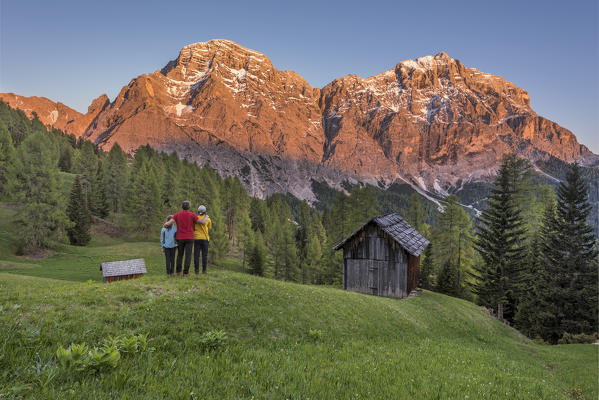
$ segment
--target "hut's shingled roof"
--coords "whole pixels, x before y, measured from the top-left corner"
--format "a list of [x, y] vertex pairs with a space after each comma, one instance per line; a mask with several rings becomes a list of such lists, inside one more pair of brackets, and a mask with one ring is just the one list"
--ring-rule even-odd
[[108, 277], [128, 275], [139, 274], [143, 274], [147, 273], [144, 259], [132, 259], [123, 261], [105, 262], [101, 263], [101, 269], [104, 277]]
[[430, 242], [425, 238], [415, 229], [410, 225], [399, 215], [395, 213], [392, 213], [387, 215], [373, 218], [367, 222], [361, 227], [332, 249], [337, 250], [343, 247], [345, 243], [371, 223], [375, 223], [394, 240], [402, 246], [409, 253], [414, 256], [419, 256], [429, 244]]

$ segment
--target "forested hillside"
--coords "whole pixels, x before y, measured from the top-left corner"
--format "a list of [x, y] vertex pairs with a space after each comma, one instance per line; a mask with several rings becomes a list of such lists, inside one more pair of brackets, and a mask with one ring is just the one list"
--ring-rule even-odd
[[[257, 275], [301, 283], [340, 285], [342, 255], [331, 248], [374, 216], [397, 211], [432, 243], [421, 258], [420, 286], [483, 304], [505, 321], [515, 325], [533, 337], [537, 336], [554, 343], [574, 335], [581, 341], [591, 340], [596, 331], [596, 282], [597, 268], [596, 237], [586, 223], [592, 210], [588, 202], [587, 178], [593, 178], [592, 171], [570, 166], [557, 190], [539, 180], [529, 162], [514, 155], [506, 156], [495, 182], [484, 189], [488, 194], [481, 204], [482, 215], [476, 218], [456, 195], [442, 199], [442, 211], [407, 185], [395, 184], [385, 190], [367, 185], [346, 185], [346, 192], [339, 192], [313, 180], [312, 186], [319, 199], [313, 206], [288, 194], [274, 194], [264, 200], [250, 197], [237, 177], [222, 177], [207, 164], [201, 167], [173, 154], [159, 153], [146, 144], [129, 156], [116, 144], [106, 153], [89, 142], [56, 130], [48, 131], [38, 119], [29, 120], [25, 114], [0, 102], [0, 200], [11, 203], [17, 210], [23, 231], [15, 253], [41, 255], [61, 242], [81, 246], [89, 242], [92, 222], [105, 224], [126, 233], [128, 240], [157, 240], [166, 216], [179, 210], [182, 200], [191, 200], [193, 211], [201, 204], [205, 205], [213, 222], [210, 245], [210, 262], [219, 263], [228, 255], [241, 259], [242, 270]], [[548, 304], [534, 300], [540, 298], [552, 303], [552, 296], [564, 298], [554, 313], [572, 312], [570, 307], [580, 301], [587, 306], [577, 308], [572, 320], [555, 320], [542, 314]], [[561, 243], [562, 247], [543, 248], [547, 243]], [[471, 188], [469, 197], [476, 198], [476, 189]], [[551, 280], [557, 273], [561, 280]]]

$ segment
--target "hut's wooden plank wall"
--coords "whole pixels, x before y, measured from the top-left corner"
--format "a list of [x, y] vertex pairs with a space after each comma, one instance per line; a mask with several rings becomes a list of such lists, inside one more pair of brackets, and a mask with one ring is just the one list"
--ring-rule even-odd
[[[343, 279], [343, 288], [362, 293], [401, 298], [406, 297], [410, 292], [411, 284], [408, 284], [409, 256], [406, 251], [373, 224], [367, 228], [344, 246]], [[414, 275], [413, 271], [410, 276]]]
[[134, 279], [139, 278], [143, 276], [143, 274], [139, 273], [141, 274], [130, 274], [126, 275], [114, 276], [105, 277], [104, 280], [105, 283], [116, 281]]

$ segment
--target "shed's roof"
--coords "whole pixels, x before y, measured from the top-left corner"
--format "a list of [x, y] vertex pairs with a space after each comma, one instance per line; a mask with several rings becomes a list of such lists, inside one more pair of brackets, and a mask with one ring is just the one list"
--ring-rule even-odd
[[332, 250], [337, 250], [343, 247], [347, 242], [371, 223], [375, 223], [385, 232], [405, 249], [409, 253], [414, 256], [419, 256], [429, 244], [430, 242], [425, 238], [415, 229], [410, 225], [397, 213], [393, 213], [383, 216], [375, 217], [367, 222], [343, 241], [335, 246]]
[[105, 262], [101, 263], [101, 269], [104, 277], [120, 276], [124, 275], [137, 274], [143, 274], [147, 272], [145, 263], [144, 259], [133, 259], [129, 260], [117, 261], [109, 262]]

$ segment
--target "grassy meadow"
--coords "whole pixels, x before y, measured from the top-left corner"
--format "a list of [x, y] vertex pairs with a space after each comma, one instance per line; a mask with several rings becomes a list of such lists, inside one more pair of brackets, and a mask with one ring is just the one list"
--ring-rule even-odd
[[[55, 399], [479, 399], [596, 399], [598, 395], [598, 345], [540, 346], [487, 315], [481, 308], [469, 302], [426, 291], [414, 298], [398, 300], [346, 292], [336, 288], [293, 284], [241, 274], [239, 260], [229, 259], [217, 266], [210, 266], [207, 276], [168, 279], [164, 273], [163, 259], [158, 243], [123, 241], [97, 233], [89, 247], [77, 248], [65, 245], [39, 259], [13, 255], [17, 226], [9, 223], [0, 224], [0, 398]], [[148, 346], [144, 351], [122, 352], [119, 361], [111, 368], [75, 370], [66, 368], [57, 357], [57, 348], [82, 343], [99, 348], [113, 337], [127, 337], [147, 334]], [[142, 279], [101, 284], [100, 261], [145, 257], [149, 273]], [[15, 212], [6, 206], [0, 207], [0, 221], [10, 221]], [[209, 341], [214, 332], [222, 334], [217, 339]]]

